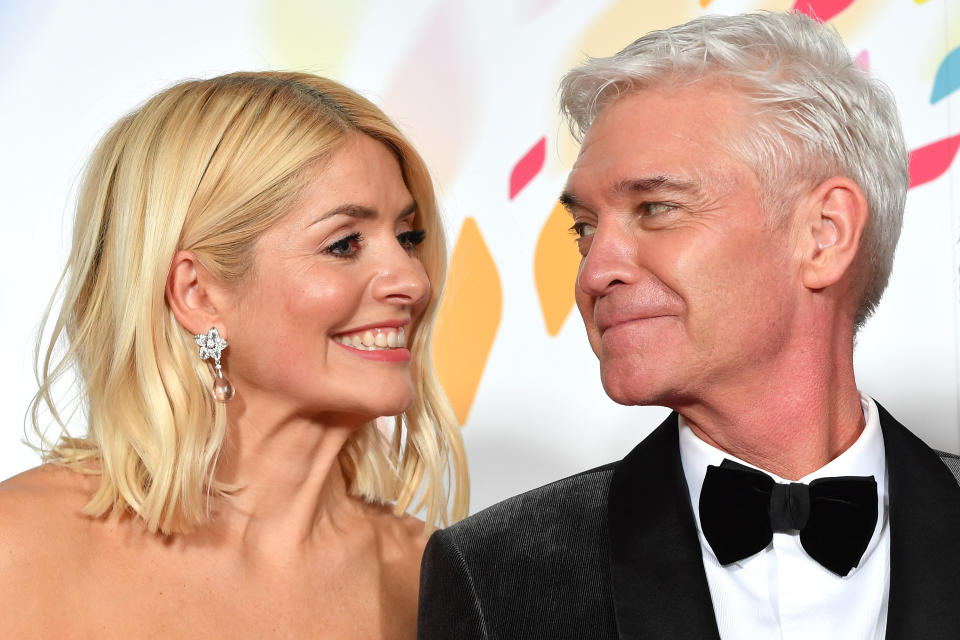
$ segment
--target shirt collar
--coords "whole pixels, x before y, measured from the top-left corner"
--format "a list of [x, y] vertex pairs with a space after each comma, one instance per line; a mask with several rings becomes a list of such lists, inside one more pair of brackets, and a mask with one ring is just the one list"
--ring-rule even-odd
[[[869, 554], [876, 543], [886, 518], [887, 493], [885, 451], [877, 406], [873, 399], [861, 393], [860, 400], [866, 426], [853, 445], [827, 464], [799, 480], [806, 483], [821, 477], [858, 476], [874, 476], [877, 483], [878, 499], [878, 520], [877, 527], [865, 553], [864, 558]], [[789, 481], [729, 454], [701, 440], [686, 423], [683, 416], [679, 416], [679, 445], [681, 461], [702, 546], [713, 553], [703, 537], [698, 506], [703, 483], [708, 465], [720, 465], [724, 459], [730, 459], [741, 464], [763, 471], [780, 483]]]

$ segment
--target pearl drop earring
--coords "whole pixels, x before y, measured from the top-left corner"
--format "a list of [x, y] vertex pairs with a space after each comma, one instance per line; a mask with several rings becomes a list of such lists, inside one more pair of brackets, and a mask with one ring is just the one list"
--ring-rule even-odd
[[227, 403], [233, 396], [235, 391], [228, 379], [223, 376], [220, 359], [222, 352], [228, 345], [227, 341], [221, 337], [216, 327], [212, 327], [207, 333], [196, 334], [195, 339], [199, 347], [199, 355], [202, 360], [213, 359], [217, 377], [214, 382], [212, 392], [215, 399], [220, 402]]

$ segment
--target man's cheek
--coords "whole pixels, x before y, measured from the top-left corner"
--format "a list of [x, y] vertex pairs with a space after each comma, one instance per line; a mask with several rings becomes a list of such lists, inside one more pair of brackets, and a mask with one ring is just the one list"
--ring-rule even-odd
[[599, 334], [594, 319], [594, 300], [581, 292], [578, 286], [575, 292], [576, 305], [583, 321], [586, 331], [588, 339], [594, 351], [599, 357], [600, 339]]

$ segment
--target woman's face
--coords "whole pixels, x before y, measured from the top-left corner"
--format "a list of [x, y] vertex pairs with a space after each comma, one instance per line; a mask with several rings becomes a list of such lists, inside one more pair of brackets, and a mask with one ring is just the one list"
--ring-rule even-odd
[[325, 414], [367, 418], [401, 413], [413, 401], [413, 391], [406, 340], [429, 298], [430, 283], [415, 250], [424, 237], [417, 228], [415, 203], [403, 180], [398, 161], [385, 145], [363, 134], [351, 134], [328, 161], [319, 166], [295, 208], [264, 233], [255, 244], [253, 269], [237, 290], [234, 306], [225, 315], [226, 337], [231, 346], [225, 353], [225, 371], [247, 403], [258, 395], [280, 407], [315, 415]]

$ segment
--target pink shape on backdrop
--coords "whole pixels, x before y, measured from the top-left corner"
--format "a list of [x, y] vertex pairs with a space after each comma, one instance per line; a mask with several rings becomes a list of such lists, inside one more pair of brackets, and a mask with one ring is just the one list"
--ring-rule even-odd
[[474, 133], [473, 120], [475, 105], [472, 95], [478, 70], [469, 54], [472, 49], [470, 25], [464, 13], [463, 3], [448, 3], [440, 2], [398, 65], [379, 104], [404, 131], [426, 161], [437, 185], [444, 186], [450, 183], [458, 173], [465, 149], [470, 147]]
[[848, 7], [853, 4], [854, 0], [797, 0], [793, 7], [793, 11], [804, 13], [822, 22], [826, 22]]
[[516, 164], [513, 168], [510, 176], [509, 187], [509, 199], [513, 199], [541, 170], [545, 162], [546, 139], [542, 137]]
[[868, 50], [862, 50], [856, 57], [854, 61], [855, 65], [859, 68], [864, 71], [870, 71], [870, 56]]
[[952, 163], [960, 144], [960, 134], [918, 148], [910, 152], [910, 188], [916, 187], [936, 179], [946, 172]]
[[517, 9], [520, 19], [525, 22], [537, 17], [556, 4], [556, 0], [518, 0], [513, 4]]

